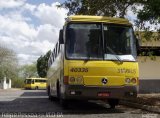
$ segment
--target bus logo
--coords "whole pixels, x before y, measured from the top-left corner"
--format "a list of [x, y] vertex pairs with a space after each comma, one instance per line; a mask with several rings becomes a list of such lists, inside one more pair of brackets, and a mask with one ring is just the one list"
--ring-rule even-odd
[[102, 78], [101, 82], [104, 84], [107, 84], [108, 80], [106, 78]]

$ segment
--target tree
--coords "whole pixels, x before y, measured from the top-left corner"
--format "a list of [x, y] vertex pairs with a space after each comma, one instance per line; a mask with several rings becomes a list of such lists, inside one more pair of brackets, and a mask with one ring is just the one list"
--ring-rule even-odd
[[157, 23], [155, 24], [160, 23], [160, 6], [159, 8], [160, 4], [160, 0], [144, 0], [141, 2], [143, 6], [143, 9], [142, 9], [136, 12], [138, 12], [138, 19], [141, 21], [148, 21], [152, 24], [155, 23]]
[[[137, 16], [138, 18], [136, 22], [136, 26], [140, 29], [138, 30], [142, 30], [145, 31], [144, 38], [145, 36], [145, 40], [149, 41], [150, 40], [160, 40], [160, 27], [158, 26], [160, 23], [160, 0], [142, 0], [141, 4], [143, 5], [143, 9], [139, 10], [140, 11], [136, 10], [136, 11], [138, 14]], [[150, 24], [151, 25], [146, 25], [146, 22], [149, 22]], [[153, 30], [152, 24], [153, 25], [155, 26]], [[156, 32], [156, 36], [155, 34], [154, 32]]]
[[51, 50], [49, 50], [44, 56], [40, 56], [37, 61], [37, 71], [39, 76], [42, 77], [46, 77], [47, 76], [48, 66], [48, 60], [50, 56], [51, 52]]
[[16, 55], [14, 51], [3, 46], [0, 46], [0, 79], [4, 79], [2, 78], [6, 77], [10, 79], [13, 79], [18, 77], [18, 70], [17, 72], [18, 68], [17, 67], [18, 63]]
[[23, 78], [15, 78], [17, 79], [13, 79], [12, 82], [12, 88], [24, 88], [25, 84], [24, 81], [26, 80]]
[[[72, 15], [74, 14], [79, 15], [83, 14], [84, 15], [97, 15], [113, 17], [115, 16], [120, 17], [125, 17], [126, 14], [128, 9], [131, 8], [132, 11], [136, 13], [137, 13], [137, 19], [135, 22], [136, 30], [139, 31], [144, 31], [143, 34], [145, 38], [143, 38], [147, 41], [152, 40], [160, 40], [160, 27], [155, 27], [154, 31], [153, 29], [153, 25], [158, 26], [158, 25], [160, 22], [160, 0], [67, 0], [58, 7], [63, 7], [68, 9], [69, 10], [68, 15]], [[137, 6], [141, 6], [141, 9], [137, 9]], [[152, 25], [146, 25], [146, 22], [148, 22]], [[142, 33], [139, 33], [139, 37], [142, 37], [141, 34]], [[156, 35], [152, 32], [157, 32], [157, 34]]]
[[23, 66], [19, 68], [19, 73], [20, 77], [25, 79], [26, 78], [34, 77], [38, 77], [36, 65], [36, 63], [32, 63], [32, 64], [23, 65]]
[[68, 15], [76, 14], [91, 15], [96, 15], [109, 16], [113, 17], [114, 16], [123, 17], [125, 16], [127, 11], [129, 7], [135, 4], [138, 4], [140, 0], [68, 0], [66, 1], [59, 6], [59, 7], [63, 7], [69, 9]]

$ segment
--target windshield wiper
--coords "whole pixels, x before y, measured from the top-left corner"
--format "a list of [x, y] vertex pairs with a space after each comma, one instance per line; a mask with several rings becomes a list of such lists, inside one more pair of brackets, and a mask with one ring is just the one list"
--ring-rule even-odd
[[120, 56], [116, 55], [116, 52], [115, 54], [114, 49], [113, 51], [110, 47], [106, 46], [106, 47], [110, 52], [114, 54], [114, 55], [120, 63], [124, 62], [118, 57]]

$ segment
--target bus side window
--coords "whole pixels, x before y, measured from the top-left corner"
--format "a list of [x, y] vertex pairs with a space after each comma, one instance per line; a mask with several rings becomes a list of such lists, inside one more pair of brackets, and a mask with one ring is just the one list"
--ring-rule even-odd
[[54, 61], [54, 56], [52, 51], [51, 54], [51, 58], [50, 63], [51, 65]]
[[53, 51], [54, 53], [53, 59], [55, 60], [56, 58], [56, 54], [55, 47]]
[[58, 55], [60, 52], [60, 43], [58, 43]]
[[34, 80], [32, 80], [32, 84], [34, 84]]
[[35, 82], [40, 82], [40, 80], [35, 80]]
[[56, 52], [55, 50], [56, 54], [55, 52], [56, 58], [58, 55], [58, 43], [57, 43], [55, 48]]
[[42, 80], [42, 82], [46, 82], [46, 80]]

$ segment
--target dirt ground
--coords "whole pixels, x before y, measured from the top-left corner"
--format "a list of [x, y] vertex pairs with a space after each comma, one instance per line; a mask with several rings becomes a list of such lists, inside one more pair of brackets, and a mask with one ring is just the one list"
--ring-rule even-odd
[[153, 106], [157, 106], [160, 107], [160, 93], [153, 93], [151, 94], [139, 94], [137, 98], [135, 99], [128, 99], [126, 100], [130, 101], [142, 104], [147, 105]]

